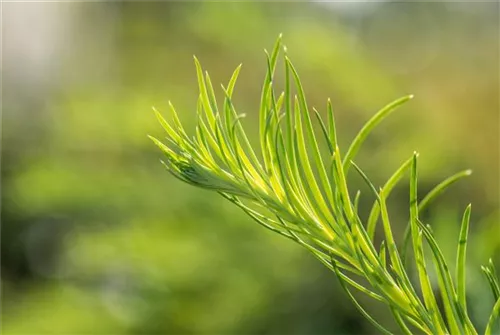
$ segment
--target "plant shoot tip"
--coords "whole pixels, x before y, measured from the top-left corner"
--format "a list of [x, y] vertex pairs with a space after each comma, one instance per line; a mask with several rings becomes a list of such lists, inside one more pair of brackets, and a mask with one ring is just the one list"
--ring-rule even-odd
[[[170, 100], [168, 102], [174, 123], [170, 125], [152, 105], [156, 117], [168, 135], [165, 143], [160, 142], [164, 137], [147, 135], [164, 154], [160, 161], [170, 173], [182, 181], [198, 187], [215, 191], [241, 208], [258, 223], [305, 246], [336, 274], [345, 291], [352, 297], [345, 285], [354, 283], [355, 287], [397, 310], [396, 319], [406, 333], [411, 333], [405, 325], [406, 321], [414, 322], [426, 334], [458, 334], [463, 330], [468, 333], [478, 334], [467, 318], [465, 296], [465, 254], [471, 207], [470, 202], [463, 213], [457, 257], [457, 292], [452, 279], [448, 285], [449, 272], [430, 226], [417, 218], [425, 201], [429, 202], [451, 183], [472, 173], [471, 169], [463, 169], [432, 189], [421, 203], [417, 202], [417, 170], [419, 154], [416, 150], [382, 187], [371, 182], [361, 169], [355, 164], [357, 152], [367, 136], [377, 124], [399, 106], [413, 99], [414, 95], [407, 92], [381, 110], [365, 123], [343, 157], [337, 138], [332, 98], [327, 97], [326, 125], [315, 106], [307, 104], [297, 72], [282, 41], [283, 33], [279, 32], [273, 48], [264, 50], [267, 58], [267, 71], [259, 114], [261, 157], [257, 157], [243, 129], [243, 120], [248, 114], [238, 112], [232, 104], [229, 90], [233, 90], [242, 62], [238, 65], [229, 82], [220, 85], [225, 95], [224, 114], [213, 110], [216, 104], [208, 72], [203, 70], [197, 57], [193, 54], [200, 90], [196, 112], [198, 119], [193, 137], [186, 134]], [[410, 238], [407, 243], [415, 250], [415, 262], [421, 283], [422, 295], [406, 289], [412, 286], [404, 263], [399, 263], [398, 247], [391, 233], [393, 224], [389, 223], [386, 199], [394, 185], [410, 170]], [[361, 191], [357, 188], [355, 198], [351, 200], [351, 188], [347, 176], [349, 168], [358, 170], [376, 198], [364, 232], [364, 223], [357, 214]], [[439, 287], [445, 314], [435, 300], [425, 265], [420, 262], [424, 236], [433, 254], [439, 280], [446, 284]], [[283, 62], [285, 73], [285, 90], [276, 102], [273, 72], [278, 62]], [[316, 133], [306, 106], [312, 106], [328, 146], [324, 153], [316, 142]], [[377, 221], [381, 221], [385, 235], [379, 251], [375, 238]], [[371, 285], [364, 287], [343, 273], [345, 269], [363, 278]], [[495, 271], [491, 258], [488, 263], [480, 269], [490, 278]], [[365, 312], [366, 316], [380, 329], [389, 332]], [[285, 104], [285, 114], [277, 106], [278, 101]], [[311, 143], [314, 163], [309, 160], [309, 147]], [[286, 122], [284, 134], [280, 123], [283, 118]], [[332, 252], [335, 244], [339, 244], [338, 254]], [[245, 206], [247, 202], [257, 205], [255, 209]], [[271, 112], [266, 93], [273, 103]], [[330, 157], [329, 167], [322, 159]], [[406, 236], [401, 250], [406, 251]], [[273, 130], [273, 137], [264, 131]]]

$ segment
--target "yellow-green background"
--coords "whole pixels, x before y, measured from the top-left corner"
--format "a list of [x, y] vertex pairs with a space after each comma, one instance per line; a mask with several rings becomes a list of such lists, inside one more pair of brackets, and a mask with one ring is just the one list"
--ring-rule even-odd
[[[473, 205], [468, 264], [469, 299], [474, 323], [484, 323], [493, 301], [478, 267], [500, 253], [500, 233], [498, 224], [499, 186], [499, 25], [498, 3], [414, 3], [285, 3], [228, 2], [224, 3], [135, 2], [3, 3], [2, 30], [2, 190], [1, 219], [2, 331], [6, 334], [374, 334], [372, 326], [362, 318], [342, 292], [336, 278], [302, 248], [262, 228], [216, 194], [182, 184], [165, 171], [159, 161], [161, 154], [145, 135], [163, 136], [150, 106], [163, 110], [171, 99], [188, 129], [193, 130], [197, 90], [192, 54], [196, 54], [216, 84], [226, 83], [237, 64], [244, 63], [234, 97], [238, 112], [247, 114], [245, 129], [256, 138], [259, 93], [266, 68], [264, 48], [270, 49], [280, 31], [303, 81], [309, 103], [324, 112], [327, 96], [333, 99], [339, 136], [344, 149], [361, 125], [381, 106], [409, 92], [417, 96], [373, 133], [356, 161], [379, 186], [415, 150], [420, 152], [420, 190], [422, 195], [445, 177], [464, 168], [473, 168], [473, 176], [452, 187], [422, 217], [433, 226], [446, 255], [453, 261], [461, 213], [470, 201]], [[408, 181], [400, 183], [389, 203], [395, 232], [403, 231], [408, 214]], [[360, 300], [383, 322], [392, 322], [386, 307], [364, 298]], [[352, 176], [352, 191], [362, 188], [362, 217], [373, 200], [359, 178]]]

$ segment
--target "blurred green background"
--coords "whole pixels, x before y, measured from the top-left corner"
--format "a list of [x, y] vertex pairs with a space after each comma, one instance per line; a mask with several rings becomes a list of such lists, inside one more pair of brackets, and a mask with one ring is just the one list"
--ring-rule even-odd
[[[500, 252], [499, 209], [499, 3], [476, 2], [280, 3], [184, 3], [176, 2], [3, 3], [2, 106], [2, 226], [1, 233], [2, 327], [3, 334], [374, 334], [374, 328], [357, 313], [342, 291], [334, 275], [300, 247], [260, 227], [233, 206], [214, 193], [186, 186], [169, 175], [159, 162], [161, 154], [145, 135], [163, 136], [150, 107], [165, 111], [168, 100], [173, 102], [189, 130], [194, 126], [197, 86], [192, 55], [196, 53], [215, 84], [226, 83], [237, 64], [244, 63], [234, 98], [239, 113], [246, 113], [247, 133], [256, 135], [259, 94], [266, 67], [264, 48], [270, 49], [280, 31], [302, 79], [310, 103], [324, 112], [327, 98], [331, 96], [336, 112], [340, 142], [344, 149], [365, 120], [385, 104], [407, 93], [417, 96], [375, 131], [356, 160], [378, 186], [415, 150], [420, 152], [420, 191], [424, 194], [443, 178], [465, 168], [474, 169], [474, 175], [449, 189], [423, 216], [433, 226], [447, 256], [453, 261], [460, 219], [464, 207], [472, 201], [471, 243], [468, 249], [468, 293], [474, 322], [484, 323], [493, 302], [479, 268], [492, 255], [498, 264]], [[408, 217], [408, 182], [401, 183], [390, 200], [391, 218], [400, 234]], [[388, 309], [366, 298], [361, 301], [383, 322], [392, 322]], [[362, 188], [362, 217], [373, 200], [358, 177], [353, 175], [353, 189]]]

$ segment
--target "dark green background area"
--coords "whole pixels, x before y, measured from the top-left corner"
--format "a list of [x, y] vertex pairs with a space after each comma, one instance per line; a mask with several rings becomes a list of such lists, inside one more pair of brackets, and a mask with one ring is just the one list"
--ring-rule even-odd
[[[310, 104], [324, 113], [328, 96], [334, 103], [340, 144], [343, 150], [365, 121], [388, 102], [412, 92], [416, 97], [373, 132], [356, 161], [379, 187], [414, 150], [420, 152], [419, 189], [422, 195], [445, 177], [470, 167], [475, 173], [446, 192], [422, 217], [431, 224], [448, 259], [453, 262], [462, 211], [472, 201], [471, 242], [468, 249], [468, 297], [474, 321], [483, 325], [493, 303], [485, 280], [480, 273], [480, 265], [500, 254], [499, 205], [499, 28], [498, 3], [278, 3], [82, 2], [77, 3], [4, 3], [2, 22], [2, 183], [1, 224], [2, 332], [6, 334], [373, 334], [374, 330], [347, 299], [334, 276], [302, 248], [262, 228], [217, 194], [184, 185], [169, 175], [159, 162], [162, 154], [145, 135], [163, 136], [150, 106], [166, 112], [168, 100], [173, 102], [187, 129], [194, 130], [197, 86], [192, 54], [196, 55], [210, 74], [219, 98], [223, 96], [218, 84], [226, 84], [237, 64], [244, 63], [234, 96], [238, 113], [246, 113], [245, 128], [257, 141], [258, 101], [266, 69], [264, 48], [271, 49], [279, 33], [283, 33], [289, 54], [300, 74]], [[400, 237], [408, 218], [408, 180], [402, 182], [388, 201], [396, 235]], [[351, 190], [361, 189], [361, 216], [365, 218], [373, 200], [360, 178], [353, 174]], [[392, 324], [388, 308], [362, 296], [360, 301], [384, 323]]]

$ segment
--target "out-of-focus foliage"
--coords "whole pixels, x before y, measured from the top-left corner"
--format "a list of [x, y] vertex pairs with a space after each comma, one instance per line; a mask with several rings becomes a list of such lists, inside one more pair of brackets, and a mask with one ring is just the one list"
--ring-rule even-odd
[[[329, 4], [267, 3], [7, 3], [3, 5], [2, 194], [2, 331], [6, 334], [52, 333], [57, 334], [188, 334], [286, 333], [299, 334], [363, 333], [372, 331], [343, 294], [334, 277], [302, 249], [258, 227], [231, 205], [208, 192], [199, 192], [169, 177], [158, 163], [159, 156], [145, 134], [161, 135], [150, 106], [166, 111], [168, 98], [174, 102], [189, 130], [195, 121], [196, 85], [192, 54], [196, 54], [211, 73], [213, 83], [227, 82], [235, 66], [243, 63], [235, 99], [239, 111], [247, 113], [247, 125], [256, 130], [261, 79], [266, 70], [263, 48], [271, 46], [278, 33], [283, 32], [311, 103], [324, 112], [324, 97], [331, 96], [336, 110], [340, 146], [345, 145], [370, 114], [394, 98], [411, 92], [417, 95], [411, 105], [373, 133], [357, 160], [379, 185], [414, 150], [421, 152], [420, 179], [422, 193], [444, 177], [466, 167], [474, 170], [473, 177], [454, 186], [425, 215], [445, 249], [445, 255], [453, 257], [462, 207], [473, 202], [468, 270], [470, 302], [476, 305], [478, 324], [484, 324], [490, 303], [481, 314], [482, 302], [489, 297], [485, 280], [480, 276], [479, 265], [500, 251], [498, 219], [499, 193], [498, 4], [430, 3]], [[407, 222], [408, 185], [401, 185], [390, 201], [394, 222]], [[370, 202], [360, 202], [366, 214]], [[362, 180], [352, 180], [363, 188]]]

